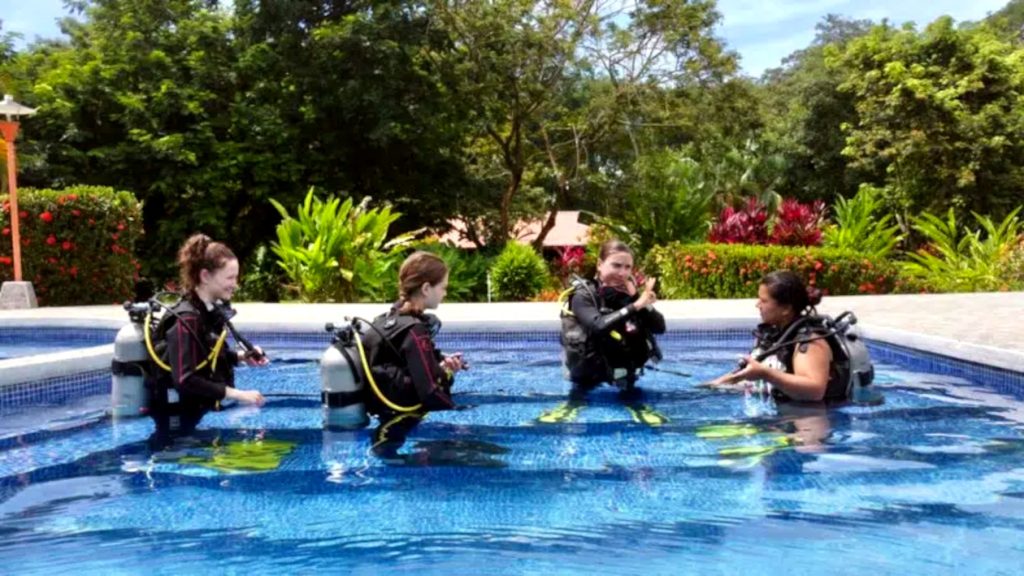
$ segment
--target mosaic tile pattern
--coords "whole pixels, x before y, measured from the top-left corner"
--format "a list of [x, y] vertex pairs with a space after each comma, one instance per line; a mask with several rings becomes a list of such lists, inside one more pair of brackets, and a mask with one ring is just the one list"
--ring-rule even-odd
[[43, 341], [50, 340], [59, 342], [63, 344], [80, 344], [84, 346], [93, 346], [113, 343], [117, 330], [109, 329], [93, 328], [87, 329], [81, 328], [41, 327], [2, 327], [0, 331], [0, 345], [14, 343], [21, 343], [27, 340], [34, 341]]

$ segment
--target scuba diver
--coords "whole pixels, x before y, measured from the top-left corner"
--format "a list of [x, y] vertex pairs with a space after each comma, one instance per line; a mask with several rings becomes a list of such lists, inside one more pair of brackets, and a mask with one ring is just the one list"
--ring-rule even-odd
[[807, 288], [799, 277], [791, 271], [781, 270], [766, 275], [759, 286], [757, 305], [762, 321], [755, 332], [757, 343], [751, 354], [741, 360], [738, 368], [710, 382], [711, 387], [724, 387], [740, 383], [755, 383], [754, 387], [774, 398], [776, 402], [821, 402], [830, 403], [859, 400], [873, 380], [874, 372], [865, 343], [851, 327], [857, 320], [849, 311], [834, 319], [818, 315], [814, 307], [821, 301], [822, 292], [814, 287]]
[[[229, 321], [235, 312], [227, 303], [237, 288], [239, 271], [238, 259], [225, 244], [212, 241], [207, 235], [197, 234], [190, 237], [179, 250], [178, 261], [184, 293], [176, 304], [165, 308], [165, 312], [150, 336], [151, 321], [146, 322], [146, 341], [154, 367], [144, 377], [149, 399], [148, 412], [156, 424], [158, 441], [169, 441], [172, 436], [190, 434], [207, 411], [219, 409], [222, 401], [229, 400], [260, 406], [265, 402], [260, 391], [235, 389], [234, 369], [241, 361], [253, 366], [264, 366], [269, 362], [263, 351], [235, 332]], [[242, 348], [236, 351], [224, 345], [229, 329]]]
[[609, 383], [619, 388], [621, 396], [635, 421], [655, 426], [668, 422], [666, 418], [642, 404], [636, 382], [648, 361], [659, 361], [663, 358], [654, 336], [665, 333], [666, 326], [664, 318], [653, 306], [657, 299], [654, 288], [657, 279], [649, 278], [640, 292], [633, 278], [633, 252], [624, 242], [610, 239], [601, 246], [595, 280], [574, 278], [570, 289], [563, 294], [561, 338], [565, 376], [573, 383], [567, 403], [541, 415], [538, 421], [546, 423], [572, 421], [586, 401], [587, 394], [602, 383]]
[[434, 339], [441, 326], [439, 318], [425, 311], [437, 308], [445, 296], [448, 280], [448, 268], [442, 259], [428, 252], [418, 251], [406, 258], [399, 271], [399, 299], [388, 312], [376, 317], [362, 336], [363, 345], [367, 351], [372, 387], [366, 394], [367, 412], [378, 415], [383, 423], [400, 414], [456, 409], [456, 405], [450, 397], [455, 373], [470, 368], [460, 353], [443, 356], [436, 347]]

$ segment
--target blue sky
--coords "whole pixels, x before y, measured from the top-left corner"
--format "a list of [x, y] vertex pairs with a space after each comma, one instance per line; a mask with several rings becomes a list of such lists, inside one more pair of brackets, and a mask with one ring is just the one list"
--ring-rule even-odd
[[[741, 65], [745, 73], [757, 76], [767, 68], [778, 66], [781, 60], [793, 51], [806, 47], [814, 37], [814, 27], [827, 13], [836, 13], [850, 18], [880, 20], [885, 17], [896, 24], [911, 20], [921, 25], [947, 13], [958, 21], [979, 19], [1005, 5], [1008, 0], [718, 0], [718, 8], [724, 17], [716, 33], [741, 55]], [[0, 0], [0, 15], [5, 30], [21, 32], [28, 41], [38, 37], [53, 37], [59, 35], [56, 20], [64, 14], [62, 0]]]

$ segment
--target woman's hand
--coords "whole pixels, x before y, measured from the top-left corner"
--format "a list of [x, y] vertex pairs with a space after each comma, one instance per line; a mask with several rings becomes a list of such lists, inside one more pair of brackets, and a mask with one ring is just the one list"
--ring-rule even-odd
[[225, 394], [225, 398], [233, 399], [243, 404], [263, 406], [265, 402], [265, 398], [259, 391], [253, 390], [240, 390], [230, 387], [228, 387]]
[[651, 278], [646, 279], [643, 292], [640, 297], [633, 303], [637, 310], [642, 309], [654, 304], [657, 300], [657, 297], [654, 291], [654, 288], [656, 284], [656, 278]]
[[254, 346], [250, 351], [240, 350], [237, 351], [239, 363], [245, 363], [250, 366], [264, 366], [269, 364], [269, 359], [259, 346]]
[[750, 354], [741, 359], [741, 363], [742, 367], [712, 380], [706, 384], [710, 387], [730, 387], [740, 383], [757, 381], [763, 379], [769, 368], [756, 360]]
[[464, 360], [461, 352], [458, 352], [451, 355], [445, 356], [440, 364], [443, 369], [453, 374], [460, 371], [469, 369], [469, 364]]

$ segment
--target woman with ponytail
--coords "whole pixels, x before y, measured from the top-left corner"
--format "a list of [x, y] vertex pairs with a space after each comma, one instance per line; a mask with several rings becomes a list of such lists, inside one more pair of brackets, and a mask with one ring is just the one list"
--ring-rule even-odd
[[402, 263], [399, 273], [399, 299], [389, 312], [376, 318], [363, 336], [370, 351], [370, 366], [380, 394], [372, 393], [368, 399], [368, 411], [378, 415], [389, 415], [398, 412], [419, 412], [454, 409], [455, 405], [450, 395], [455, 373], [468, 368], [460, 353], [444, 357], [436, 348], [434, 337], [440, 326], [439, 319], [425, 311], [436, 309], [445, 297], [448, 280], [448, 267], [442, 259], [428, 252], [416, 251]]
[[167, 311], [156, 332], [162, 359], [169, 370], [156, 379], [151, 412], [157, 420], [158, 430], [169, 423], [169, 417], [180, 416], [181, 431], [187, 432], [196, 425], [206, 412], [217, 408], [224, 399], [235, 400], [245, 404], [262, 405], [265, 399], [260, 392], [237, 390], [234, 385], [234, 367], [243, 360], [251, 365], [264, 365], [269, 362], [258, 347], [236, 351], [225, 345], [227, 324], [231, 314], [228, 302], [238, 286], [239, 265], [236, 256], [225, 244], [213, 241], [206, 235], [196, 234], [187, 239], [178, 252], [181, 285], [184, 291], [181, 300]]
[[[711, 382], [714, 387], [744, 382], [765, 382], [771, 385], [771, 393], [778, 399], [810, 402], [845, 399], [848, 387], [838, 373], [828, 330], [820, 323], [814, 307], [821, 302], [822, 292], [814, 287], [806, 287], [801, 279], [793, 272], [782, 270], [766, 275], [759, 286], [757, 305], [762, 321], [755, 333], [758, 337], [757, 348], [741, 362], [742, 367]], [[771, 351], [771, 354], [759, 360], [760, 353]]]

